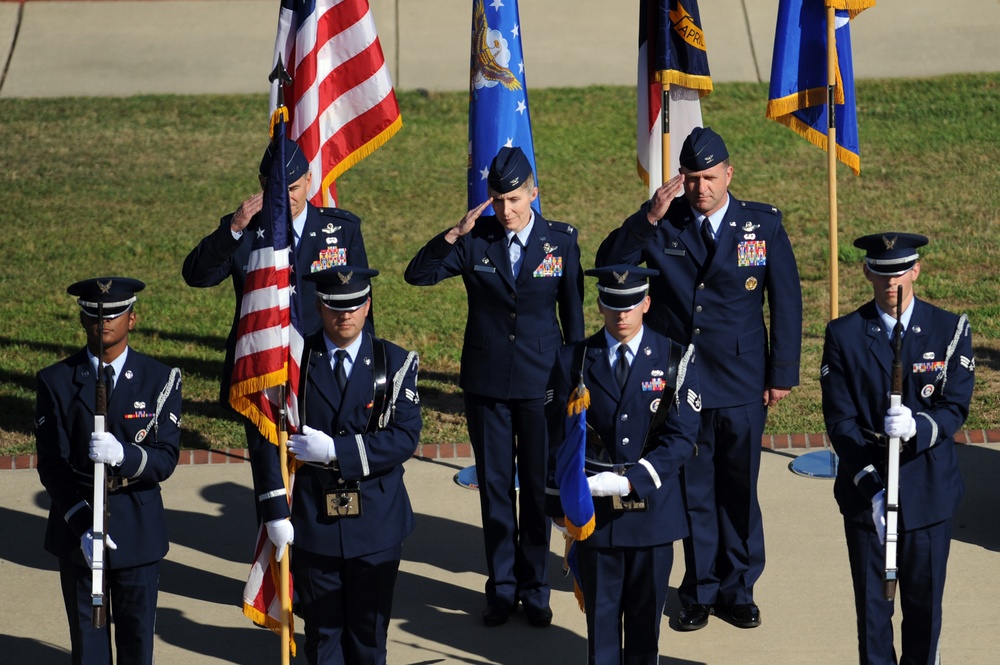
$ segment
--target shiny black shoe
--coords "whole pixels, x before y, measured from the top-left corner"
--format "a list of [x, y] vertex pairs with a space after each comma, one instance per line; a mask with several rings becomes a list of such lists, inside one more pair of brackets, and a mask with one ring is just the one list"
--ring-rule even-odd
[[507, 622], [511, 614], [516, 612], [517, 604], [498, 603], [493, 605], [488, 605], [483, 611], [482, 616], [482, 620], [485, 626], [492, 627], [503, 625]]
[[531, 626], [538, 627], [546, 627], [551, 624], [553, 616], [551, 609], [547, 606], [541, 607], [532, 607], [526, 604], [524, 607], [528, 622]]
[[727, 620], [735, 626], [742, 628], [754, 628], [760, 626], [761, 622], [760, 612], [758, 606], [753, 603], [747, 603], [745, 604], [735, 604], [728, 608], [727, 615]]
[[677, 620], [680, 630], [685, 631], [692, 631], [704, 628], [708, 624], [709, 616], [714, 613], [712, 607], [704, 604], [691, 604], [683, 607], [678, 614]]

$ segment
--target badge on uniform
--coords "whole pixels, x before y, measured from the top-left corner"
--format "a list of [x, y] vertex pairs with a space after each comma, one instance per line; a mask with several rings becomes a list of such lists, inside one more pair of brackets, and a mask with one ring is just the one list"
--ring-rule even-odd
[[701, 396], [693, 391], [692, 389], [688, 389], [686, 398], [688, 403], [695, 412], [700, 412], [702, 408], [702, 403]]
[[550, 253], [545, 256], [542, 262], [533, 272], [533, 277], [561, 277], [563, 273], [563, 262], [561, 256], [554, 256]]
[[758, 282], [755, 277], [751, 276], [746, 280], [745, 285], [745, 289], [748, 291], [752, 291], [756, 289]]
[[334, 226], [331, 222], [326, 225], [322, 230], [324, 234], [331, 234], [335, 233], [341, 229], [341, 226]]
[[762, 266], [766, 265], [766, 240], [752, 240], [738, 243], [738, 267]]
[[329, 247], [320, 251], [317, 260], [311, 263], [311, 272], [319, 272], [330, 268], [347, 264], [346, 257], [347, 251], [345, 247]]
[[641, 390], [645, 392], [654, 391], [652, 392], [663, 391], [665, 387], [665, 381], [661, 378], [652, 378], [648, 381], [643, 381]]
[[925, 398], [929, 398], [933, 394], [935, 390], [935, 386], [932, 384], [926, 384], [922, 389], [920, 395]]
[[970, 358], [964, 356], [960, 356], [959, 360], [962, 367], [966, 368], [969, 372], [974, 372], [975, 366], [975, 361], [974, 357]]
[[361, 514], [361, 496], [360, 489], [353, 489], [349, 490], [341, 490], [329, 491], [325, 493], [326, 513], [329, 518], [353, 517], [359, 517]]
[[919, 373], [943, 371], [946, 367], [946, 363], [943, 361], [935, 361], [931, 362], [923, 362], [913, 363], [912, 368], [912, 373]]

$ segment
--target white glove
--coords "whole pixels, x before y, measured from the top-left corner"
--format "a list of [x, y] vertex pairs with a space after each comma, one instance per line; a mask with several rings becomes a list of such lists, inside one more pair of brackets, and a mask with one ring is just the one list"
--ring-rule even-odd
[[94, 462], [111, 464], [113, 466], [118, 466], [123, 463], [125, 455], [123, 445], [118, 441], [114, 435], [108, 432], [94, 433], [91, 434], [90, 443], [89, 456]]
[[872, 499], [872, 517], [875, 528], [881, 544], [885, 545], [886, 535], [886, 492], [883, 488]]
[[607, 496], [626, 496], [631, 492], [629, 481], [624, 476], [620, 476], [612, 472], [601, 472], [593, 476], [588, 477], [588, 482], [590, 493], [594, 496], [602, 497]]
[[289, 437], [288, 451], [300, 461], [327, 464], [337, 459], [333, 439], [324, 432], [304, 425], [301, 433], [294, 434]]
[[[81, 549], [89, 569], [93, 569], [93, 551], [94, 543], [93, 530], [88, 530], [81, 538]], [[117, 545], [108, 534], [105, 541], [106, 548], [110, 550], [117, 550]]]
[[886, 434], [890, 437], [897, 437], [906, 442], [917, 434], [916, 422], [912, 416], [912, 411], [907, 407], [901, 405], [897, 407], [890, 407], [887, 412], [884, 422], [884, 427]]
[[276, 548], [276, 560], [280, 561], [284, 555], [285, 550], [287, 545], [294, 543], [294, 528], [289, 519], [279, 519], [266, 522], [265, 525], [268, 537]]

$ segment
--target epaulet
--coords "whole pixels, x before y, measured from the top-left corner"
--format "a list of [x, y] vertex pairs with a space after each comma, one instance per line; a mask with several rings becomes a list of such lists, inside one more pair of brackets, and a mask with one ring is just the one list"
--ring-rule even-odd
[[362, 223], [359, 217], [347, 210], [334, 207], [327, 207], [325, 208], [316, 208], [319, 214], [326, 217], [332, 217], [349, 220], [357, 224]]
[[780, 214], [779, 210], [777, 208], [770, 204], [752, 201], [740, 201], [741, 208], [747, 210], [758, 212], [770, 213], [776, 216]]
[[565, 233], [569, 235], [576, 235], [576, 228], [569, 224], [564, 222], [554, 221], [548, 221], [549, 228], [555, 231], [561, 232]]

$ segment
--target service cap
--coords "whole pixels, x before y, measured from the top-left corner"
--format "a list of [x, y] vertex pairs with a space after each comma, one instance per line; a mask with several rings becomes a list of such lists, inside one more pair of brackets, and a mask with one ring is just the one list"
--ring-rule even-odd
[[619, 264], [596, 268], [585, 271], [586, 276], [593, 276], [598, 278], [598, 299], [604, 308], [615, 311], [628, 311], [633, 309], [641, 303], [648, 293], [648, 278], [659, 275], [659, 271], [627, 264]]
[[728, 159], [729, 155], [722, 137], [709, 127], [695, 127], [683, 143], [679, 157], [679, 165], [693, 172], [704, 171]]
[[130, 310], [137, 298], [135, 294], [145, 288], [145, 284], [139, 280], [121, 277], [100, 277], [76, 282], [67, 288], [67, 294], [79, 297], [77, 301], [84, 313], [91, 318], [97, 318], [102, 308], [104, 319], [113, 319]]
[[918, 234], [889, 232], [861, 236], [854, 241], [854, 246], [866, 251], [865, 262], [869, 270], [876, 274], [888, 276], [899, 276], [910, 270], [919, 259], [919, 255], [916, 250], [928, 243], [928, 238]]
[[370, 279], [379, 274], [378, 270], [356, 266], [343, 265], [305, 275], [302, 279], [316, 284], [316, 294], [324, 306], [334, 311], [352, 311], [364, 305], [368, 298], [371, 291]]
[[[309, 171], [309, 164], [303, 152], [295, 142], [285, 137], [284, 144], [287, 182], [290, 184], [298, 180]], [[261, 177], [267, 178], [270, 172], [273, 156], [274, 143], [270, 142], [260, 162], [259, 173]]]
[[503, 146], [499, 151], [491, 164], [488, 175], [488, 185], [490, 189], [500, 194], [508, 193], [522, 186], [532, 174], [531, 166], [526, 156], [520, 147], [509, 147]]

